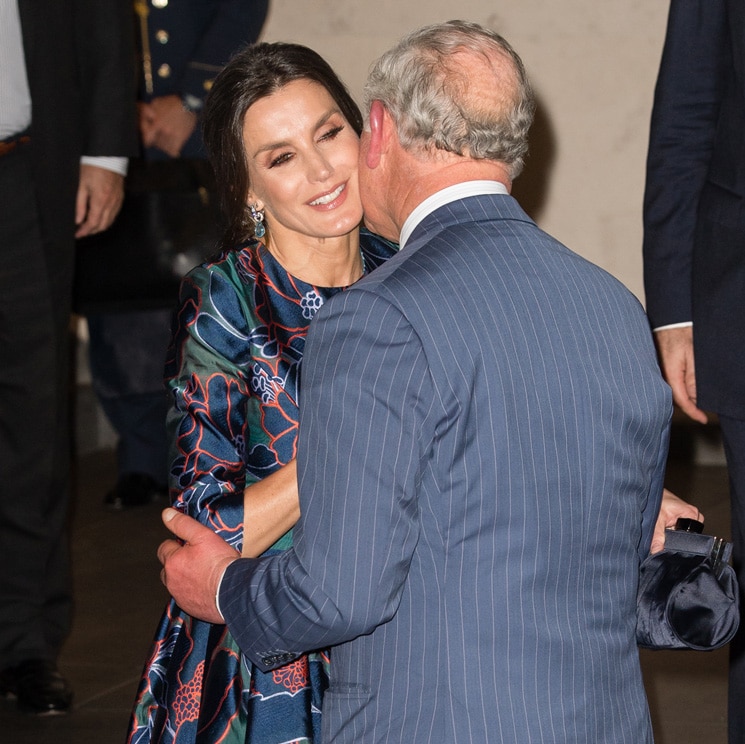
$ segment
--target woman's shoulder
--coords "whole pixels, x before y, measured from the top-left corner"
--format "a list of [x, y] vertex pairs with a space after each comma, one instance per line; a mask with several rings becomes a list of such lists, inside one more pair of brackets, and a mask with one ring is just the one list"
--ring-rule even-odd
[[258, 243], [250, 242], [228, 249], [223, 249], [212, 258], [192, 268], [187, 274], [185, 278], [188, 282], [197, 285], [211, 284], [214, 279], [230, 281], [232, 283], [243, 283], [250, 279], [251, 275], [260, 270], [258, 262]]
[[260, 261], [257, 255], [257, 246], [253, 243], [248, 243], [232, 249], [225, 250], [213, 259], [192, 268], [182, 280], [178, 303], [182, 307], [189, 305], [199, 313], [216, 310], [227, 315], [243, 315], [246, 311], [246, 303], [250, 302], [252, 294], [251, 286], [255, 284], [261, 271]]
[[247, 244], [224, 252], [213, 260], [194, 267], [182, 280], [179, 300], [174, 319], [174, 343], [190, 343], [191, 338], [199, 338], [198, 344], [227, 359], [243, 353], [235, 344], [235, 338], [248, 338], [256, 322], [255, 301], [251, 286], [255, 280], [251, 278], [253, 246]]

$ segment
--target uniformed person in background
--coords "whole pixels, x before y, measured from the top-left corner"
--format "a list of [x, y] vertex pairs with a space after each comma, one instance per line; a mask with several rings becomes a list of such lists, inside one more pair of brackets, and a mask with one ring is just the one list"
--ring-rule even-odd
[[266, 18], [269, 0], [134, 0], [134, 21], [139, 54], [138, 110], [142, 157], [130, 164], [123, 211], [107, 235], [80, 241], [75, 306], [88, 320], [92, 385], [102, 407], [117, 434], [117, 481], [104, 500], [115, 509], [145, 504], [167, 491], [167, 448], [165, 422], [168, 403], [162, 382], [165, 356], [170, 337], [170, 316], [177, 297], [178, 280], [190, 267], [213, 253], [222, 229], [217, 224], [219, 209], [210, 195], [211, 172], [202, 146], [199, 119], [204, 99], [217, 72], [239, 48], [258, 39]]

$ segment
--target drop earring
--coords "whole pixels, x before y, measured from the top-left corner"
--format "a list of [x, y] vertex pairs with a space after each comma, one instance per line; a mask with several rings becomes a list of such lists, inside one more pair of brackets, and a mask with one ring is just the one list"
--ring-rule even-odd
[[255, 205], [248, 205], [251, 213], [251, 217], [255, 224], [254, 231], [255, 236], [260, 239], [265, 235], [266, 229], [263, 223], [265, 215], [263, 210], [257, 209]]

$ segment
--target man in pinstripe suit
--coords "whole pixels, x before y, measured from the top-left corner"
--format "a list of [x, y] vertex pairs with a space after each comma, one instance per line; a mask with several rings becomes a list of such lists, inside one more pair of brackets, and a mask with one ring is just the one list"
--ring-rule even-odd
[[651, 742], [652, 736], [635, 639], [635, 612], [639, 562], [648, 553], [660, 502], [671, 409], [670, 391], [661, 379], [646, 318], [638, 302], [618, 282], [538, 229], [508, 193], [526, 151], [534, 104], [522, 63], [503, 38], [478, 26], [454, 21], [417, 31], [376, 62], [366, 88], [368, 123], [361, 147], [360, 186], [369, 225], [402, 245], [399, 255], [321, 308], [307, 338], [298, 456], [301, 512], [292, 551], [268, 559], [239, 559], [210, 532], [170, 510], [165, 521], [188, 545], [166, 542], [159, 551], [168, 587], [186, 611], [227, 625], [248, 657], [267, 670], [286, 663], [303, 650], [332, 646], [332, 684], [324, 699], [324, 742], [483, 742], [593, 744]]

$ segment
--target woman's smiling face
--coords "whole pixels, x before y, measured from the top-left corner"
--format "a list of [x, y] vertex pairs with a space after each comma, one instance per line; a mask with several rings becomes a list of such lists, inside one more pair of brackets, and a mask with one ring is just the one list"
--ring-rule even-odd
[[357, 176], [359, 144], [357, 135], [340, 111], [332, 97], [322, 85], [309, 80], [296, 80], [270, 95], [255, 102], [246, 112], [243, 125], [243, 141], [247, 159], [250, 185], [247, 203], [257, 204], [266, 211], [266, 223], [272, 240], [301, 236], [319, 239], [342, 236], [351, 232], [361, 223], [362, 213]]

